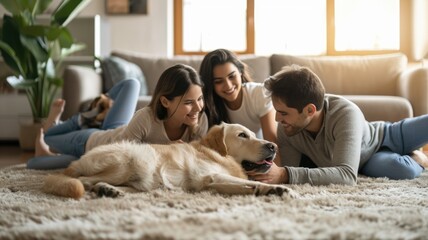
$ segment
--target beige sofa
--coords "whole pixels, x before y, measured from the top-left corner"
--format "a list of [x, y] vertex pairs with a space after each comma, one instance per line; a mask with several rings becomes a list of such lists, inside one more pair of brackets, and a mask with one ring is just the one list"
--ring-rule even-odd
[[[420, 67], [408, 67], [407, 57], [402, 54], [390, 54], [370, 56], [343, 56], [301, 57], [277, 54], [269, 56], [242, 55], [240, 57], [251, 69], [255, 81], [261, 82], [269, 76], [280, 70], [284, 65], [297, 64], [307, 66], [320, 76], [328, 93], [343, 95], [358, 105], [362, 110], [368, 120], [372, 121], [376, 120], [395, 121], [408, 117], [428, 114], [428, 69]], [[88, 67], [78, 66], [68, 66], [64, 72], [64, 79], [63, 96], [67, 102], [63, 118], [67, 118], [78, 111], [83, 103], [97, 96], [101, 93], [103, 85], [103, 78], [101, 74]], [[116, 51], [111, 55], [122, 58], [139, 66], [144, 74], [148, 90], [148, 96], [140, 96], [137, 108], [143, 107], [149, 102], [159, 76], [165, 69], [177, 63], [187, 64], [198, 70], [203, 56], [180, 56], [169, 58], [130, 52]]]

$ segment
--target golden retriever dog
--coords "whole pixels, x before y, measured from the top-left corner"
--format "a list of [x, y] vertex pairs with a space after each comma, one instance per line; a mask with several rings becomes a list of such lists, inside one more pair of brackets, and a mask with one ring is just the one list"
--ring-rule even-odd
[[78, 199], [85, 195], [85, 189], [95, 192], [98, 196], [115, 197], [123, 195], [126, 191], [149, 191], [156, 188], [163, 187], [170, 189], [179, 189], [196, 192], [207, 190], [213, 191], [223, 194], [283, 195], [285, 193], [294, 198], [295, 192], [283, 185], [275, 185], [249, 180], [245, 171], [265, 172], [269, 170], [277, 150], [277, 146], [273, 143], [257, 138], [253, 132], [241, 125], [224, 123], [211, 128], [203, 139], [189, 143], [176, 143], [168, 145], [123, 142], [100, 146], [91, 150], [69, 166], [63, 174], [51, 175], [47, 177], [44, 183], [43, 192]]

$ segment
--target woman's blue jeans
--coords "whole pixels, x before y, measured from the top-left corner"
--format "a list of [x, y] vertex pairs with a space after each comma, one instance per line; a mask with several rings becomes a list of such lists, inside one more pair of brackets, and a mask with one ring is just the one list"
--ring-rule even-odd
[[408, 118], [395, 123], [386, 123], [383, 142], [380, 149], [364, 164], [360, 170], [361, 174], [372, 177], [387, 177], [391, 179], [412, 179], [420, 175], [424, 168], [411, 158], [412, 151], [416, 150], [428, 143], [428, 115], [424, 115], [413, 118]]
[[79, 123], [80, 114], [76, 114], [69, 119], [58, 125], [52, 127], [46, 131], [44, 140], [49, 146], [51, 150], [61, 154], [56, 156], [41, 156], [30, 159], [27, 163], [27, 168], [36, 169], [46, 169], [65, 168], [73, 161], [79, 159], [85, 152], [85, 146], [89, 137], [93, 132], [102, 130], [113, 129], [129, 123], [135, 111], [139, 94], [140, 84], [138, 80], [134, 79], [126, 79], [115, 84], [107, 93], [110, 98], [114, 100], [113, 105], [107, 114], [100, 129], [96, 128], [82, 129]]

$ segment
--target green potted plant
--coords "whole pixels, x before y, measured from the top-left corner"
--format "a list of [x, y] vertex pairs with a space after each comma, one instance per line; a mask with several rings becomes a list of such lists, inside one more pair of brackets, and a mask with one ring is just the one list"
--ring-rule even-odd
[[[61, 64], [65, 57], [84, 48], [84, 45], [76, 43], [66, 26], [91, 0], [64, 0], [60, 1], [57, 8], [50, 14], [44, 13], [53, 0], [0, 0], [0, 3], [9, 13], [4, 14], [0, 28], [0, 53], [7, 66], [14, 72], [15, 76], [8, 77], [7, 81], [13, 88], [25, 91], [31, 108], [34, 123], [40, 123], [48, 116], [50, 107], [52, 102], [56, 96], [57, 91], [61, 88], [63, 81], [59, 73]], [[50, 23], [42, 24], [40, 20], [41, 16]]]

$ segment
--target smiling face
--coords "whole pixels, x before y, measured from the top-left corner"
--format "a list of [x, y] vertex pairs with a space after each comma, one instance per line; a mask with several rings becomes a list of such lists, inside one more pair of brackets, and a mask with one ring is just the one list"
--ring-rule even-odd
[[240, 95], [242, 87], [242, 77], [240, 72], [236, 66], [232, 62], [228, 62], [223, 64], [217, 65], [213, 68], [213, 80], [214, 90], [217, 95], [224, 99], [226, 103], [229, 107], [233, 109], [236, 105], [240, 106]]
[[280, 123], [284, 131], [287, 136], [293, 136], [297, 134], [307, 128], [310, 123], [311, 118], [307, 116], [306, 111], [306, 107], [300, 114], [296, 108], [290, 108], [277, 97], [272, 96], [272, 103], [276, 111], [276, 118], [275, 116], [276, 121]]
[[183, 96], [174, 97], [171, 101], [164, 97], [161, 98], [162, 105], [167, 109], [168, 116], [167, 120], [181, 125], [193, 126], [198, 124], [199, 117], [203, 108], [204, 104], [202, 90], [200, 86], [196, 85], [191, 85], [188, 90]]

